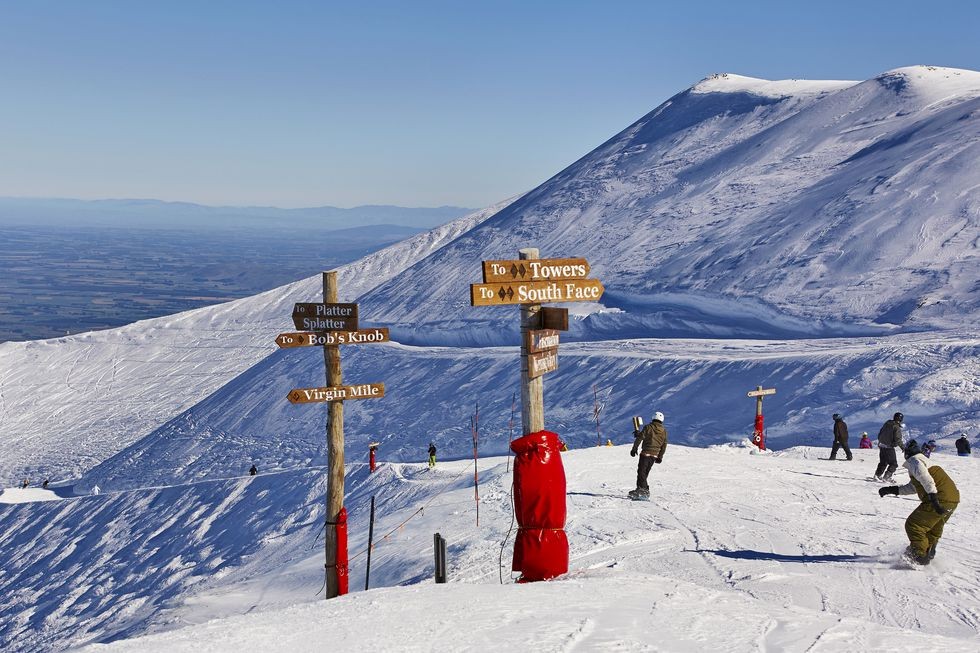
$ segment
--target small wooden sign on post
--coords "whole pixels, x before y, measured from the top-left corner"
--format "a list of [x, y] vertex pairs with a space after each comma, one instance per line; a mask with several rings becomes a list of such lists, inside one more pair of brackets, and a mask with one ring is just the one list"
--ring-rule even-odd
[[351, 344], [362, 344], [388, 342], [390, 338], [388, 328], [377, 328], [352, 331], [301, 332], [297, 333], [282, 333], [274, 340], [280, 348], [289, 348], [309, 346], [321, 346]]
[[358, 331], [358, 305], [346, 303], [325, 303], [298, 303], [294, 306], [292, 317], [295, 327], [305, 331]]
[[777, 392], [775, 388], [765, 389], [760, 384], [756, 390], [747, 392], [747, 397], [756, 397], [756, 412], [754, 429], [752, 441], [761, 450], [765, 450], [764, 419], [762, 409], [764, 396], [773, 395]]

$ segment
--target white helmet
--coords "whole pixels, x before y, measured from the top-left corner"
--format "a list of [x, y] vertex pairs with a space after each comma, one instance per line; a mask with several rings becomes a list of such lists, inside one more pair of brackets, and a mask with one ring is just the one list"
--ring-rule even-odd
[[656, 412], [655, 412], [652, 418], [653, 421], [659, 421], [662, 423], [664, 420], [664, 415], [662, 412], [658, 411]]

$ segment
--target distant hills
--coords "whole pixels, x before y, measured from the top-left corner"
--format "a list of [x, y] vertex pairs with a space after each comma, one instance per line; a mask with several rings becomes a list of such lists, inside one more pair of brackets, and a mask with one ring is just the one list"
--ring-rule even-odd
[[94, 200], [23, 198], [0, 197], [0, 224], [63, 225], [137, 228], [252, 229], [282, 228], [335, 230], [372, 225], [387, 225], [432, 228], [460, 217], [475, 209], [447, 206], [427, 208], [414, 208], [385, 205], [369, 205], [347, 208], [329, 206], [291, 209], [264, 207], [209, 206], [182, 202], [170, 202], [148, 199], [116, 199]]

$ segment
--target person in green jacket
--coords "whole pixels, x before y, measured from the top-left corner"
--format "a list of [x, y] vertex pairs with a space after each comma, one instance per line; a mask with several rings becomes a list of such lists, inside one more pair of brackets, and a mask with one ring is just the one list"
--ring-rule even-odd
[[652, 417], [652, 421], [640, 430], [634, 432], [635, 441], [631, 451], [631, 456], [636, 457], [639, 453], [636, 488], [627, 494], [632, 499], [649, 499], [650, 492], [647, 478], [654, 464], [658, 464], [662, 462], [667, 443], [667, 432], [663, 425], [664, 417], [662, 412], [656, 411]]
[[887, 486], [879, 489], [879, 496], [917, 494], [921, 502], [906, 519], [905, 528], [910, 544], [906, 552], [906, 557], [915, 564], [928, 565], [935, 556], [937, 544], [943, 533], [944, 527], [958, 505], [960, 497], [957, 487], [945, 470], [924, 456], [915, 440], [911, 440], [905, 446], [905, 466], [909, 471], [910, 479], [908, 483], [902, 486]]

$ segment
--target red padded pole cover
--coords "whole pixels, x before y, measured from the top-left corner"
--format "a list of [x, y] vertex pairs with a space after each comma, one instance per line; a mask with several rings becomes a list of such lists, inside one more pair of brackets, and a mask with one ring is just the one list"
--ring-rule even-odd
[[515, 454], [514, 473], [514, 501], [518, 531], [515, 542], [512, 569], [522, 574], [518, 582], [540, 581], [556, 577], [568, 571], [568, 543], [564, 528], [566, 516], [566, 479], [560, 455], [560, 442], [557, 434], [549, 431], [537, 431], [511, 442], [511, 448]]
[[336, 527], [337, 541], [336, 568], [338, 584], [338, 595], [344, 595], [348, 593], [349, 582], [348, 549], [347, 511], [343, 506], [338, 515], [338, 521]]

